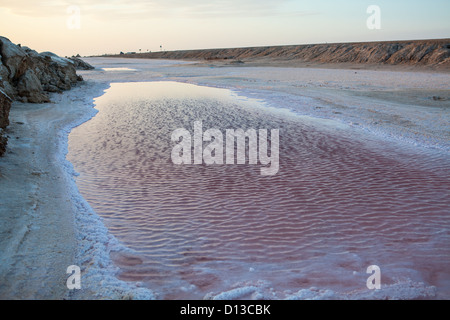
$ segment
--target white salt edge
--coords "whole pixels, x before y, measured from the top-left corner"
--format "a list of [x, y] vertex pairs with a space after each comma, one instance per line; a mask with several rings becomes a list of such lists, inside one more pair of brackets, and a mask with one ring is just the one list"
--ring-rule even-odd
[[[71, 130], [94, 117], [98, 111], [94, 109], [93, 99], [89, 96], [82, 102], [84, 114], [77, 120], [63, 127], [60, 131], [58, 139], [61, 152], [57, 155], [58, 161], [64, 168], [67, 174], [66, 181], [72, 195], [72, 199], [77, 211], [74, 217], [78, 249], [77, 258], [82, 274], [82, 292], [90, 291], [93, 298], [148, 300], [156, 299], [154, 292], [149, 289], [140, 287], [132, 283], [119, 280], [116, 275], [119, 270], [113, 263], [110, 257], [110, 251], [133, 252], [117, 240], [104, 225], [101, 218], [80, 194], [74, 178], [79, 175], [75, 170], [72, 164], [66, 158], [68, 151], [68, 136]], [[94, 83], [95, 98], [103, 94], [105, 83]], [[70, 102], [74, 92], [67, 92], [60, 103]]]

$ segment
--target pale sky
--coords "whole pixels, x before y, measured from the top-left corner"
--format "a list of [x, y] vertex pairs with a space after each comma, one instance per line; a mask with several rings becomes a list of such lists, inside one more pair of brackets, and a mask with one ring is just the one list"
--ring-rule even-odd
[[[313, 1], [297, 0], [131, 0], [0, 0], [0, 35], [8, 38], [12, 41], [39, 51], [51, 51], [64, 56], [70, 56], [75, 54], [88, 55], [134, 51], [159, 51], [161, 44], [165, 50], [219, 48], [337, 42], [450, 38], [450, 0], [431, 0], [427, 1], [407, 0], [319, 0]], [[368, 29], [366, 22], [371, 14], [366, 12], [369, 5], [378, 5], [381, 11], [380, 17], [381, 29]]]

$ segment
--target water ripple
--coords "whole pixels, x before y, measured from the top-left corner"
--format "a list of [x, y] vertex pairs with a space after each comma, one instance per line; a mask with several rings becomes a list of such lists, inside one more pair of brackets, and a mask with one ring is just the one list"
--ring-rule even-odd
[[[111, 232], [139, 255], [142, 263], [135, 265], [117, 262], [122, 269], [121, 278], [131, 281], [141, 281], [172, 298], [203, 297], [208, 293], [229, 290], [232, 285], [244, 279], [261, 279], [270, 281], [279, 290], [298, 290], [301, 283], [320, 285], [327, 281], [331, 290], [350, 290], [364, 286], [358, 277], [351, 281], [349, 275], [376, 262], [392, 272], [385, 279], [394, 279], [405, 274], [420, 274], [416, 280], [428, 279], [431, 285], [439, 286], [443, 278], [448, 285], [450, 256], [449, 252], [450, 161], [445, 155], [414, 151], [377, 140], [371, 140], [356, 131], [325, 127], [296, 118], [265, 111], [250, 101], [236, 100], [225, 90], [198, 87], [186, 84], [160, 83], [136, 84], [114, 84], [105, 95], [97, 100], [98, 116], [71, 132], [68, 158], [81, 174], [77, 181], [81, 192], [91, 205], [104, 219]], [[229, 129], [246, 128], [280, 129], [280, 170], [276, 176], [261, 176], [258, 165], [191, 165], [175, 166], [170, 159], [172, 130], [185, 128], [193, 133], [193, 121], [203, 120], [203, 128]], [[347, 279], [346, 284], [335, 281], [341, 276]], [[193, 284], [190, 293], [180, 289]], [[449, 288], [444, 287], [444, 295], [449, 293]]]

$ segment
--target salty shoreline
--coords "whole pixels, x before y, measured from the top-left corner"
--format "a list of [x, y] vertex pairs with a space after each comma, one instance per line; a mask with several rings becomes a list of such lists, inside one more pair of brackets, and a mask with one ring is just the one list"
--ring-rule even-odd
[[[90, 119], [96, 112], [93, 107], [94, 98], [101, 95], [108, 85], [104, 83], [87, 82], [59, 95], [51, 95], [52, 103], [46, 104], [34, 104], [14, 103], [10, 116], [11, 122], [7, 132], [10, 137], [8, 151], [0, 163], [0, 171], [2, 196], [0, 210], [2, 218], [0, 226], [1, 247], [0, 284], [0, 299], [99, 299], [103, 298], [118, 299], [129, 298], [134, 289], [123, 285], [111, 276], [115, 272], [109, 259], [107, 246], [115, 241], [109, 237], [107, 230], [78, 193], [74, 179], [76, 175], [71, 164], [66, 159], [68, 134], [72, 128]], [[82, 264], [81, 262], [89, 264], [89, 270], [82, 268], [82, 291], [69, 291], [66, 284], [68, 275], [66, 271], [69, 266]], [[151, 298], [146, 289], [142, 297]], [[104, 273], [99, 279], [99, 272]], [[140, 294], [135, 292], [133, 298]]]
[[[111, 244], [119, 246], [110, 237], [98, 218], [83, 200], [73, 196], [77, 192], [73, 177], [73, 168], [65, 159], [67, 148], [67, 137], [71, 128], [89, 119], [94, 115], [93, 100], [102, 94], [109, 82], [146, 81], [163, 80], [190, 81], [207, 85], [227, 85], [207, 75], [193, 76], [189, 79], [182, 78], [175, 74], [169, 76], [150, 70], [146, 72], [125, 72], [112, 74], [98, 70], [93, 72], [87, 71], [82, 73], [88, 82], [60, 95], [55, 94], [51, 96], [52, 104], [32, 104], [14, 103], [10, 116], [11, 124], [7, 131], [10, 137], [7, 154], [0, 161], [0, 175], [2, 196], [0, 210], [3, 218], [0, 224], [0, 248], [2, 263], [0, 267], [0, 298], [9, 299], [32, 299], [153, 298], [152, 293], [147, 290], [127, 285], [113, 278], [114, 268], [111, 264], [108, 253], [111, 249]], [[79, 292], [70, 292], [65, 285], [67, 277], [66, 268], [78, 262], [85, 264], [93, 258], [83, 280], [87, 285]], [[269, 82], [262, 76], [260, 86], [268, 86]], [[418, 98], [405, 96], [404, 100], [417, 102]], [[273, 88], [277, 91], [291, 93], [285, 88]], [[378, 92], [379, 96], [386, 101], [391, 98]], [[369, 88], [379, 88], [367, 79]], [[323, 84], [334, 90], [334, 83]], [[425, 96], [434, 90], [426, 88]], [[81, 224], [87, 226], [86, 230], [79, 229]], [[352, 82], [337, 84], [343, 86]], [[440, 102], [430, 102], [434, 106]], [[175, 65], [172, 71], [180, 68]], [[103, 282], [102, 286], [94, 285]]]
[[[18, 299], [62, 299], [68, 297], [68, 292], [64, 286], [66, 268], [74, 263], [76, 252], [76, 244], [74, 224], [74, 213], [70, 204], [72, 196], [68, 187], [67, 175], [57, 158], [63, 151], [59, 142], [62, 128], [79, 118], [84, 111], [74, 104], [66, 105], [69, 99], [53, 95], [54, 104], [32, 104], [14, 103], [10, 116], [11, 122], [7, 132], [10, 137], [7, 152], [0, 163], [0, 169], [2, 177], [2, 243], [1, 286], [0, 297]], [[74, 91], [66, 94], [73, 95]], [[79, 87], [73, 90], [83, 89]]]

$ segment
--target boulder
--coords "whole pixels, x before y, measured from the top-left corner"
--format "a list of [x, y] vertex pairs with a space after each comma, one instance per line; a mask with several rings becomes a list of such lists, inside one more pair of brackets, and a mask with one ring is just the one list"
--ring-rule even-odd
[[0, 53], [2, 57], [2, 62], [7, 69], [9, 73], [8, 78], [11, 80], [15, 80], [21, 76], [25, 71], [27, 67], [31, 62], [26, 52], [20, 47], [14, 44], [8, 39], [4, 37], [0, 37]]
[[1, 128], [0, 131], [0, 157], [3, 156], [6, 151], [7, 142], [7, 138], [3, 135], [2, 130]]
[[4, 135], [3, 130], [4, 129], [9, 125], [9, 113], [11, 105], [12, 100], [4, 91], [1, 85], [0, 86], [0, 156], [2, 156], [6, 150], [7, 141], [7, 137]]
[[74, 64], [71, 60], [60, 57], [53, 53], [49, 52], [38, 53], [27, 47], [22, 47], [14, 44], [8, 39], [4, 37], [0, 37], [0, 56], [2, 63], [0, 67], [0, 75], [2, 79], [4, 91], [12, 98], [20, 101], [38, 103], [49, 102], [50, 100], [46, 92], [58, 92], [71, 89], [72, 86], [83, 79], [77, 76]]
[[9, 124], [9, 113], [11, 105], [12, 100], [4, 91], [0, 85], [0, 129], [5, 129]]
[[74, 64], [76, 70], [90, 70], [95, 69], [94, 67], [81, 59], [76, 57], [72, 57], [68, 59]]
[[28, 69], [25, 73], [20, 79], [17, 84], [17, 91], [18, 95], [23, 102], [39, 103], [44, 102], [50, 102], [49, 98], [43, 91], [41, 83], [39, 79], [33, 71], [32, 69]]
[[79, 81], [84, 80], [76, 74], [75, 63], [71, 60], [62, 58], [51, 52], [47, 52], [39, 53], [25, 46], [16, 45], [6, 38], [0, 36], [0, 156], [4, 154], [7, 141], [3, 131], [9, 124], [8, 118], [11, 105], [14, 100], [25, 102], [38, 103], [50, 102], [48, 92], [60, 92], [64, 90], [68, 90]]
[[[9, 71], [6, 66], [3, 65], [2, 60], [2, 56], [0, 53], [0, 87], [6, 94], [10, 96], [14, 96], [14, 90], [9, 81]], [[1, 50], [0, 52], [1, 54]]]
[[50, 52], [44, 52], [34, 57], [35, 63], [35, 68], [34, 70], [40, 81], [44, 91], [51, 92], [56, 92], [66, 90], [68, 90], [79, 81], [74, 65], [70, 60], [60, 57]]

